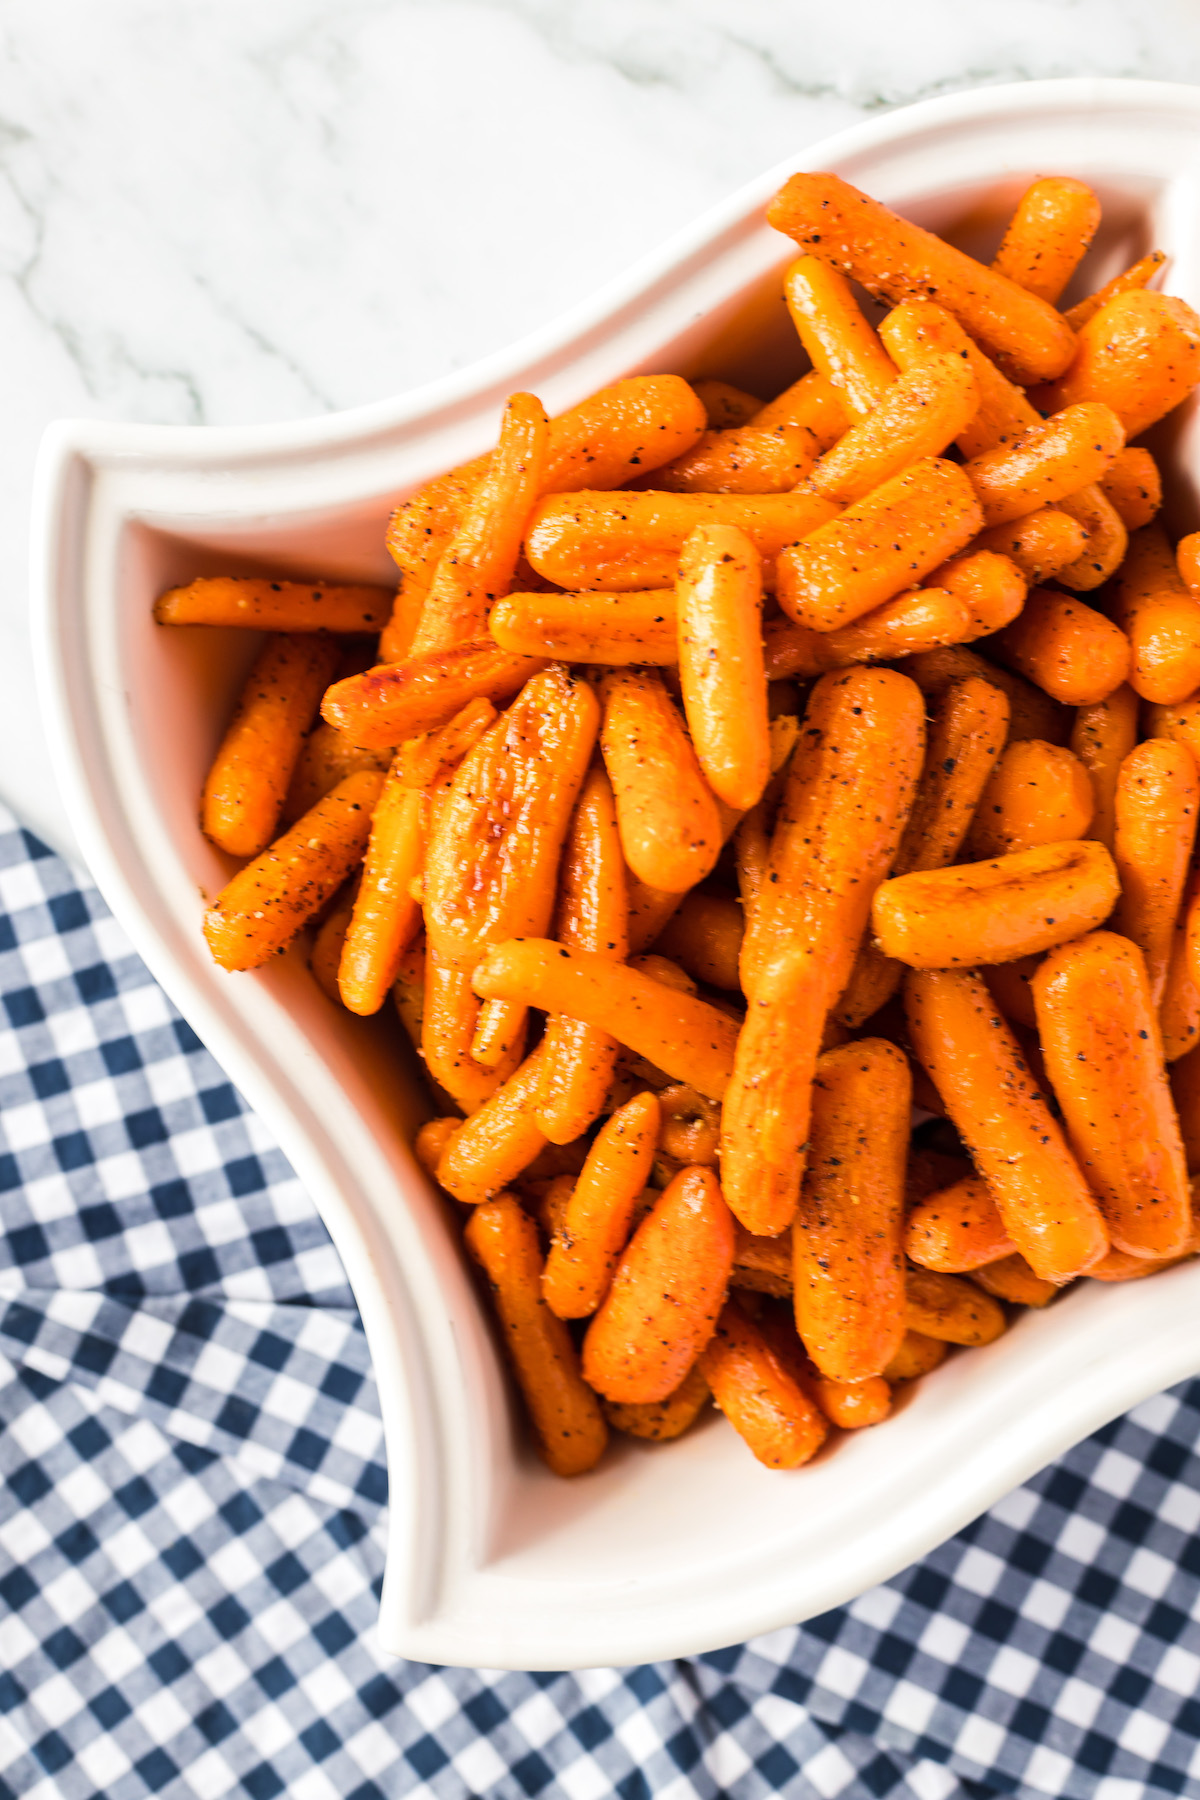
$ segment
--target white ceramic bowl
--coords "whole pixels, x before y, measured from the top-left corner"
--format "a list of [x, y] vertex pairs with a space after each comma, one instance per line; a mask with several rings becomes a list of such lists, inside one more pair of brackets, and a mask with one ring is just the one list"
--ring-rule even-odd
[[[810, 1467], [786, 1475], [762, 1469], [718, 1416], [672, 1446], [618, 1442], [599, 1470], [568, 1484], [549, 1475], [526, 1447], [446, 1210], [412, 1161], [407, 1138], [423, 1104], [416, 1079], [397, 1078], [394, 1035], [335, 1010], [295, 953], [260, 974], [227, 976], [212, 965], [200, 934], [202, 902], [229, 870], [197, 830], [197, 791], [253, 645], [243, 633], [155, 627], [150, 603], [162, 588], [200, 573], [266, 571], [387, 580], [384, 521], [399, 496], [492, 442], [503, 397], [516, 388], [535, 390], [553, 413], [630, 371], [714, 373], [771, 393], [799, 369], [777, 282], [790, 245], [761, 222], [765, 200], [794, 168], [831, 168], [907, 214], [989, 254], [1006, 211], [1032, 175], [1063, 171], [1094, 182], [1106, 203], [1104, 231], [1086, 266], [1083, 292], [1153, 244], [1171, 253], [1168, 287], [1200, 306], [1200, 88], [1076, 79], [982, 90], [918, 105], [840, 134], [769, 172], [565, 320], [471, 370], [385, 404], [278, 428], [204, 431], [68, 421], [50, 429], [41, 452], [34, 533], [34, 599], [44, 707], [71, 819], [100, 888], [158, 979], [277, 1137], [322, 1212], [358, 1297], [382, 1396], [391, 1486], [391, 1536], [379, 1634], [386, 1648], [429, 1662], [539, 1669], [630, 1663], [715, 1648], [838, 1605], [917, 1558], [1063, 1449], [1143, 1397], [1200, 1369], [1200, 1262], [1124, 1288], [1086, 1283], [988, 1348], [950, 1360], [881, 1427], [842, 1440]], [[1194, 424], [1170, 429], [1171, 504], [1178, 529], [1196, 525]]]

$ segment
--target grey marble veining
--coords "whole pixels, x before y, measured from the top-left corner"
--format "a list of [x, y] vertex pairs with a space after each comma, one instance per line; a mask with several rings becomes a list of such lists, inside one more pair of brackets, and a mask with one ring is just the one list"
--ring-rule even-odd
[[870, 112], [970, 84], [1087, 73], [1200, 81], [1200, 14], [1190, 0], [1053, 0], [918, 0], [903, 9], [883, 0], [384, 0], [181, 0], [167, 8], [151, 0], [8, 0], [0, 10], [0, 624], [0, 792], [58, 846], [71, 843], [45, 760], [31, 682], [26, 615], [27, 516], [33, 455], [45, 422], [64, 413], [203, 425], [292, 418], [384, 397], [466, 363], [543, 323], [764, 167]]

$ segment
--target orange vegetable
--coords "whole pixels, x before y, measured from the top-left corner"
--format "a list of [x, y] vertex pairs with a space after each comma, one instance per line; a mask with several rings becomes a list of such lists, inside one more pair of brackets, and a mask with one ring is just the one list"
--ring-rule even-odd
[[338, 663], [338, 647], [327, 637], [298, 635], [269, 637], [252, 666], [204, 785], [201, 823], [206, 836], [231, 855], [251, 858], [264, 849], [274, 834], [303, 741], [324, 689]]
[[625, 1247], [634, 1208], [649, 1176], [661, 1122], [660, 1104], [653, 1092], [640, 1093], [611, 1115], [595, 1139], [566, 1207], [563, 1222], [556, 1233], [543, 1275], [543, 1293], [552, 1311], [562, 1318], [584, 1318], [595, 1312], [607, 1293], [620, 1253]]
[[322, 992], [336, 1004], [342, 1005], [337, 977], [342, 947], [353, 909], [355, 884], [352, 879], [335, 899], [316, 932], [309, 960], [309, 967]]
[[445, 725], [470, 702], [481, 697], [497, 703], [506, 701], [545, 666], [543, 659], [509, 653], [488, 640], [405, 663], [383, 665], [337, 683], [326, 691], [321, 715], [354, 743], [374, 749], [390, 749], [407, 740]]
[[[1009, 1303], [1041, 1309], [1050, 1303], [1059, 1291], [1058, 1286], [1037, 1276], [1022, 1256], [1016, 1253], [972, 1271], [971, 1280], [986, 1292]], [[1093, 1276], [1100, 1263], [1087, 1272]]]
[[1069, 750], [1035, 739], [1018, 741], [1007, 746], [987, 778], [967, 841], [968, 854], [976, 861], [1087, 836], [1094, 809], [1094, 793], [1085, 767]]
[[911, 1081], [905, 1056], [885, 1040], [867, 1038], [824, 1053], [816, 1065], [806, 1170], [793, 1232], [795, 1322], [806, 1349], [822, 1374], [836, 1381], [860, 1381], [881, 1373], [898, 1349], [905, 1330], [903, 1242], [905, 1170], [911, 1114]]
[[607, 1427], [598, 1401], [580, 1375], [578, 1358], [567, 1326], [547, 1309], [540, 1292], [541, 1259], [536, 1224], [511, 1195], [500, 1196], [477, 1208], [466, 1226], [465, 1242], [487, 1277], [503, 1335], [504, 1347], [522, 1393], [542, 1457], [556, 1474], [572, 1477], [595, 1466], [607, 1445]]
[[828, 523], [822, 524], [778, 555], [776, 575], [779, 603], [792, 618], [817, 630], [832, 630], [879, 606], [963, 549], [984, 523], [970, 480], [958, 465], [932, 457], [919, 462]]
[[1144, 447], [1134, 446], [1123, 450], [1113, 459], [1100, 484], [1105, 497], [1117, 512], [1127, 530], [1139, 529], [1150, 523], [1160, 509], [1162, 501], [1162, 487], [1161, 476], [1152, 453]]
[[845, 433], [851, 422], [846, 412], [841, 393], [826, 377], [814, 369], [765, 404], [754, 416], [754, 423], [759, 429], [768, 430], [779, 426], [804, 427], [812, 433], [820, 450], [826, 449]]
[[820, 1409], [834, 1426], [845, 1431], [867, 1428], [881, 1422], [891, 1412], [892, 1396], [888, 1382], [880, 1375], [857, 1382], [836, 1382], [820, 1376], [814, 1384]]
[[371, 815], [384, 779], [375, 771], [362, 771], [347, 777], [269, 848], [233, 876], [204, 915], [204, 933], [215, 962], [229, 971], [257, 968], [283, 950], [304, 924], [315, 915], [361, 860], [369, 835]]
[[917, 1267], [910, 1266], [905, 1277], [907, 1329], [947, 1342], [974, 1346], [992, 1342], [1005, 1332], [1007, 1322], [1001, 1307], [970, 1280]]
[[1121, 894], [1113, 919], [1114, 928], [1137, 944], [1144, 955], [1154, 1005], [1162, 1001], [1175, 928], [1195, 840], [1200, 786], [1195, 760], [1187, 747], [1167, 739], [1152, 739], [1137, 746], [1121, 764], [1115, 798], [1114, 857], [1121, 883]]
[[488, 622], [494, 640], [506, 650], [532, 656], [560, 658], [565, 661], [620, 665], [674, 664], [679, 654], [675, 591], [669, 588], [614, 593], [594, 591], [511, 594], [497, 603]]
[[461, 1119], [452, 1115], [429, 1120], [419, 1128], [414, 1141], [414, 1153], [421, 1167], [430, 1175], [436, 1177], [437, 1166], [449, 1140], [461, 1126]]
[[906, 590], [850, 624], [829, 631], [815, 630], [786, 618], [772, 618], [763, 629], [763, 646], [767, 679], [806, 678], [839, 668], [888, 660], [943, 645], [960, 643], [977, 634], [969, 602], [945, 589], [936, 586]]
[[345, 733], [319, 720], [304, 741], [292, 775], [280, 816], [282, 824], [292, 824], [347, 775], [365, 769], [386, 772], [392, 760], [392, 751], [365, 749], [352, 743]]
[[[733, 1257], [734, 1225], [712, 1170], [688, 1167], [675, 1176], [639, 1227], [620, 1260], [607, 1295], [588, 1328], [583, 1347], [583, 1370], [588, 1383], [606, 1398], [620, 1403], [661, 1401], [676, 1389], [711, 1338], [725, 1297]], [[704, 1377], [713, 1385], [709, 1369], [703, 1366]]]
[[1031, 590], [1020, 616], [1000, 633], [991, 647], [994, 655], [1066, 705], [1088, 706], [1103, 701], [1126, 681], [1130, 671], [1131, 651], [1128, 639], [1104, 615], [1076, 600], [1044, 588]]
[[1200, 1169], [1200, 1047], [1173, 1062], [1169, 1071], [1169, 1079], [1189, 1172], [1194, 1173]]
[[733, 898], [697, 891], [688, 894], [677, 912], [655, 942], [660, 953], [677, 961], [696, 979], [719, 988], [735, 990], [739, 987], [739, 958], [744, 929], [742, 907]]
[[542, 1049], [540, 1045], [493, 1094], [462, 1123], [444, 1147], [436, 1169], [437, 1181], [463, 1204], [477, 1205], [496, 1196], [530, 1166], [548, 1142], [537, 1124], [536, 1107], [542, 1075]]
[[1013, 440], [973, 458], [963, 465], [982, 507], [986, 527], [1007, 523], [1041, 506], [1058, 503], [1089, 483], [1098, 481], [1126, 441], [1121, 421], [1113, 410], [1098, 402], [1068, 406]]
[[1159, 1008], [1159, 1016], [1165, 1060], [1170, 1064], [1187, 1054], [1200, 1040], [1200, 985], [1196, 978], [1194, 943], [1200, 930], [1200, 869], [1194, 869], [1189, 877], [1173, 935], [1165, 986]]
[[1100, 586], [1119, 569], [1128, 548], [1128, 533], [1120, 516], [1105, 494], [1101, 484], [1091, 484], [1057, 501], [1059, 509], [1075, 519], [1084, 529], [1087, 535], [1084, 551], [1076, 561], [1060, 569], [1056, 577], [1061, 584], [1075, 591], [1090, 591]]
[[956, 442], [963, 455], [970, 458], [1011, 441], [1041, 421], [1041, 416], [1027, 399], [1022, 389], [1010, 382], [967, 333], [954, 315], [932, 300], [916, 297], [896, 306], [881, 323], [880, 335], [895, 363], [907, 372], [934, 354], [953, 355], [966, 362], [972, 370], [978, 396], [978, 407]]
[[1041, 957], [1036, 954], [1007, 962], [985, 966], [981, 972], [991, 995], [1005, 1017], [1012, 1023], [1032, 1031], [1036, 1029], [1037, 1020], [1030, 981], [1031, 976], [1040, 964]]
[[397, 753], [398, 766], [404, 786], [424, 790], [444, 787], [456, 767], [497, 719], [496, 709], [489, 700], [481, 697], [469, 702], [448, 722], [437, 730], [406, 741]]
[[1144, 288], [1166, 261], [1165, 252], [1153, 251], [1136, 262], [1101, 288], [1065, 311], [1064, 316], [1073, 330], [1077, 332], [1111, 299], [1118, 294]]
[[676, 707], [658, 676], [650, 671], [620, 670], [605, 675], [602, 681], [603, 719], [600, 735], [601, 748], [612, 785], [624, 858], [637, 878], [660, 889], [681, 893], [712, 872], [723, 837], [716, 805]]
[[939, 455], [960, 435], [979, 406], [978, 388], [969, 362], [957, 355], [935, 354], [909, 368], [898, 380], [894, 378], [876, 406], [820, 457], [812, 471], [812, 484], [832, 499], [848, 502], [859, 500], [918, 460]]
[[772, 1468], [796, 1468], [811, 1459], [828, 1434], [825, 1416], [798, 1379], [791, 1373], [762, 1331], [732, 1299], [721, 1311], [715, 1334], [701, 1360], [701, 1369], [712, 1391], [714, 1401], [762, 1464]]
[[645, 486], [665, 492], [691, 493], [770, 494], [789, 492], [810, 473], [820, 445], [807, 428], [784, 425], [765, 430], [755, 423], [724, 430], [707, 430], [690, 450], [642, 480]]
[[350, 1011], [367, 1016], [379, 1010], [395, 978], [399, 960], [421, 927], [421, 911], [411, 889], [422, 868], [426, 803], [423, 794], [404, 786], [395, 763], [385, 780], [373, 815], [362, 879], [340, 958], [338, 984], [343, 1003]]
[[1034, 737], [1058, 744], [1066, 744], [1070, 735], [1069, 715], [1064, 707], [1050, 699], [1044, 692], [1010, 671], [999, 667], [963, 645], [913, 655], [904, 659], [903, 669], [927, 697], [936, 698], [950, 686], [972, 677], [985, 680], [1005, 694], [1009, 703], [1009, 741]]
[[1122, 685], [1100, 702], [1078, 708], [1069, 746], [1087, 770], [1092, 786], [1095, 805], [1089, 835], [1113, 849], [1115, 829], [1115, 801], [1121, 764], [1134, 748], [1138, 735], [1138, 699], [1129, 685]]
[[1126, 291], [1109, 300], [1079, 330], [1076, 352], [1067, 370], [1048, 387], [1036, 390], [1030, 398], [1040, 410], [1054, 412], [1079, 403], [1097, 401], [1111, 407], [1121, 421], [1128, 439], [1133, 439], [1185, 399], [1200, 380], [1200, 320], [1185, 300], [1156, 293]]
[[1099, 925], [1108, 916], [1118, 895], [1118, 877], [1112, 858], [1102, 845], [1088, 841], [1071, 841], [1040, 846], [989, 860], [901, 876], [883, 883], [876, 892], [872, 908], [872, 925], [882, 950], [915, 968], [931, 970], [1010, 960], [1052, 947]]
[[[734, 810], [745, 811], [758, 802], [770, 773], [770, 753], [761, 623], [762, 592], [760, 560], [752, 542], [736, 526], [698, 526], [682, 547], [677, 588], [679, 674], [688, 726], [701, 770], [715, 796]], [[634, 871], [667, 888], [673, 884], [636, 867]]]
[[784, 276], [784, 292], [791, 317], [814, 369], [834, 386], [850, 419], [865, 419], [877, 406], [898, 377], [874, 329], [867, 322], [853, 296], [849, 282], [836, 269], [812, 256], [803, 256], [791, 264]]
[[921, 228], [906, 221], [833, 174], [795, 174], [776, 195], [767, 208], [768, 223], [860, 283], [872, 294], [896, 302], [917, 298], [937, 299], [986, 350], [996, 355], [1014, 380], [1054, 379], [1071, 361], [1075, 342], [1069, 326], [1050, 306]]
[[598, 954], [570, 950], [548, 939], [514, 939], [488, 952], [473, 977], [475, 990], [481, 997], [507, 1000], [580, 1019], [610, 1031], [622, 1043], [677, 1080], [688, 1082], [709, 1098], [721, 1100], [731, 1073], [738, 1025], [724, 1013], [701, 999], [672, 989], [627, 965], [615, 964]]
[[904, 1231], [904, 1251], [912, 1261], [924, 1267], [947, 1273], [969, 1272], [1013, 1254], [1013, 1247], [988, 1184], [978, 1175], [971, 1175], [919, 1202], [908, 1215]]
[[168, 590], [155, 602], [154, 617], [159, 624], [233, 626], [276, 632], [295, 633], [324, 631], [345, 634], [374, 634], [382, 628], [392, 610], [392, 592], [377, 586], [331, 584], [219, 576], [197, 578], [189, 584]]
[[1020, 200], [991, 268], [1049, 303], [1056, 303], [1085, 253], [1100, 222], [1101, 208], [1094, 191], [1081, 182], [1063, 177], [1045, 177], [1033, 183]]
[[661, 1090], [658, 1096], [662, 1117], [659, 1139], [659, 1149], [680, 1164], [704, 1164], [715, 1167], [719, 1159], [721, 1107], [686, 1084], [677, 1083]]
[[667, 1441], [681, 1436], [695, 1421], [711, 1400], [711, 1392], [699, 1364], [695, 1364], [672, 1394], [662, 1401], [650, 1403], [606, 1403], [604, 1409], [609, 1424], [628, 1435], [651, 1441]]
[[[1085, 1271], [1104, 1254], [1109, 1242], [1098, 1207], [1055, 1119], [1032, 1078], [1015, 1037], [995, 1009], [980, 977], [972, 972], [926, 971], [911, 973], [906, 982], [906, 1010], [913, 1049], [933, 1079], [953, 1121], [996, 1200], [1008, 1236], [1040, 1277], [1060, 1284]], [[910, 1313], [909, 1325], [930, 1335], [942, 1335]]]
[[705, 409], [707, 425], [710, 429], [730, 429], [746, 424], [761, 410], [764, 403], [759, 397], [724, 381], [706, 378], [691, 382], [692, 390]]
[[978, 542], [968, 553], [951, 559], [935, 570], [929, 578], [932, 585], [943, 587], [967, 604], [972, 615], [971, 639], [997, 632], [1018, 616], [1025, 602], [1028, 583], [1018, 566], [1007, 556], [978, 546]]
[[839, 508], [814, 490], [805, 488], [793, 493], [768, 495], [706, 494], [668, 494], [657, 491], [609, 493], [582, 492], [543, 501], [533, 516], [525, 547], [532, 567], [562, 588], [623, 590], [667, 587], [674, 582], [682, 544], [699, 524], [716, 523], [735, 525], [749, 536], [764, 559], [764, 579], [773, 586], [775, 561], [780, 551], [835, 516]]
[[1032, 584], [1050, 580], [1062, 569], [1079, 560], [1085, 549], [1088, 535], [1081, 523], [1058, 507], [1043, 507], [1013, 521], [984, 531], [975, 541], [975, 547], [1000, 553], [1011, 559]]
[[[563, 852], [555, 934], [562, 944], [621, 962], [627, 954], [627, 900], [625, 872], [611, 787], [603, 769], [593, 767], [588, 773], [571, 822]], [[586, 1022], [559, 1016], [548, 1019], [544, 1036], [543, 1082], [538, 1104], [538, 1122], [551, 1143], [568, 1144], [585, 1131], [601, 1113], [616, 1060], [617, 1041], [610, 1033]]]
[[506, 1081], [521, 1061], [524, 1046], [519, 1033], [514, 1035], [509, 1048], [495, 1063], [485, 1067], [471, 1054], [481, 1012], [469, 975], [441, 956], [431, 941], [426, 942], [425, 993], [419, 1051], [430, 1077], [465, 1113], [474, 1114]]
[[938, 1367], [948, 1353], [945, 1342], [908, 1329], [899, 1350], [884, 1372], [885, 1379], [892, 1385], [917, 1379]]
[[1114, 933], [1101, 930], [1049, 954], [1033, 979], [1041, 1047], [1075, 1155], [1101, 1207], [1113, 1247], [1131, 1255], [1163, 1257], [1179, 1254], [1190, 1229], [1191, 1217], [1185, 1156], [1164, 1065], [1146, 966], [1136, 945]]

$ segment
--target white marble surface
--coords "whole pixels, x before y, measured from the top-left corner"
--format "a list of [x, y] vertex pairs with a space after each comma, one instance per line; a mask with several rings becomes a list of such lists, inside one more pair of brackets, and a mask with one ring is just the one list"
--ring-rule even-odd
[[1200, 14], [1192, 0], [914, 0], [550, 0], [103, 0], [1, 0], [0, 46], [0, 793], [55, 845], [71, 848], [36, 717], [26, 619], [27, 522], [32, 461], [45, 423], [66, 413], [195, 425], [291, 418], [380, 398], [464, 364], [547, 320], [762, 168], [867, 113], [961, 86], [1089, 72], [1200, 82]]

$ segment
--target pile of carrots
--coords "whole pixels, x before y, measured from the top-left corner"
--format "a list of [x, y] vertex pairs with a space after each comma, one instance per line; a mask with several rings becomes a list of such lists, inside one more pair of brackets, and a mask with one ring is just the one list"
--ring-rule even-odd
[[1078, 180], [1039, 179], [1023, 197], [989, 268], [827, 174], [798, 174], [771, 201], [768, 220], [799, 247], [783, 287], [811, 371], [767, 402], [719, 380], [660, 375], [622, 380], [550, 422], [531, 394], [509, 399], [494, 451], [433, 481], [398, 507], [388, 530], [400, 591], [228, 578], [195, 581], [158, 601], [163, 624], [244, 625], [268, 634], [204, 787], [202, 826], [213, 842], [244, 862], [204, 916], [212, 956], [227, 970], [259, 968], [310, 925], [312, 970], [332, 999], [362, 1015], [393, 1001], [420, 1051], [438, 1107], [415, 1149], [463, 1217], [544, 1460], [564, 1476], [593, 1467], [613, 1428], [648, 1439], [678, 1436], [714, 1400], [762, 1463], [790, 1469], [810, 1459], [828, 1434], [884, 1418], [896, 1385], [934, 1368], [950, 1345], [983, 1345], [1078, 1278], [1134, 1279], [1197, 1252], [1188, 1169], [1200, 1167], [1200, 869], [1192, 865], [1200, 781], [1200, 532], [1173, 546], [1156, 520], [1162, 486], [1151, 450], [1131, 444], [1200, 382], [1200, 318], [1148, 285], [1164, 259], [1156, 252], [1065, 312], [1056, 305], [1100, 222], [1097, 197]]

